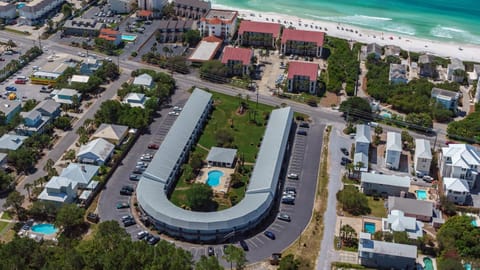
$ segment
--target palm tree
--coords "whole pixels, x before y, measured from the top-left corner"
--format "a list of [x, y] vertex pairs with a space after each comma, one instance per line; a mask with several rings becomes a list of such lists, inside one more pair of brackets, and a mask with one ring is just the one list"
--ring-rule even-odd
[[340, 238], [342, 242], [342, 244], [344, 244], [347, 246], [349, 246], [351, 242], [351, 240], [356, 238], [357, 236], [355, 229], [348, 224], [344, 224], [340, 229]]
[[33, 186], [34, 187], [32, 183], [27, 183], [24, 185], [24, 189], [28, 190], [27, 191], [28, 197], [30, 201], [31, 199], [31, 195], [30, 190]]

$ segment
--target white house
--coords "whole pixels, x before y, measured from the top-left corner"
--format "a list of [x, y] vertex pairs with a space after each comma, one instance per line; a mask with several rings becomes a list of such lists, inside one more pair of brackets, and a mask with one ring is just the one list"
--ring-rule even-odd
[[399, 168], [402, 149], [402, 144], [401, 137], [400, 133], [394, 132], [388, 132], [387, 135], [386, 150], [386, 154], [385, 158], [386, 162], [386, 167], [390, 169], [398, 170]]
[[91, 141], [87, 144], [81, 146], [77, 155], [77, 160], [81, 163], [93, 164], [102, 165], [108, 161], [112, 154], [115, 146], [111, 143], [104, 139], [100, 138]]
[[371, 131], [369, 126], [361, 124], [356, 126], [355, 147], [354, 162], [354, 166], [360, 163], [364, 165], [358, 170], [363, 171], [368, 171], [368, 165], [369, 149], [371, 141]]
[[74, 89], [71, 89], [63, 88], [59, 90], [55, 90], [50, 94], [53, 95], [53, 100], [57, 102], [57, 103], [66, 104], [70, 105], [73, 104], [74, 96], [76, 96], [78, 101], [80, 102], [82, 97], [81, 93]]
[[405, 84], [408, 82], [406, 65], [400, 64], [392, 64], [394, 63], [390, 64], [389, 77], [389, 82], [392, 84]]
[[148, 99], [149, 98], [144, 95], [146, 94], [138, 93], [130, 93], [123, 99], [123, 103], [128, 104], [132, 107], [136, 107], [145, 108], [145, 103]]
[[412, 239], [416, 239], [419, 237], [423, 236], [422, 227], [423, 229], [423, 223], [418, 221], [412, 217], [405, 216], [404, 212], [400, 210], [392, 210], [387, 218], [382, 218], [382, 231], [387, 232], [407, 232], [408, 237]]
[[464, 79], [466, 74], [465, 71], [465, 66], [461, 60], [456, 58], [452, 58], [450, 64], [448, 64], [447, 69], [447, 79], [452, 81], [461, 83]]
[[448, 200], [453, 202], [457, 204], [465, 204], [467, 198], [470, 193], [469, 192], [468, 182], [462, 179], [445, 177], [444, 176], [443, 180], [445, 196], [446, 196]]
[[480, 150], [470, 145], [464, 144], [451, 144], [447, 147], [443, 147], [441, 153], [441, 161], [440, 170], [442, 174], [442, 177], [446, 177], [463, 179], [468, 183], [468, 187], [471, 189], [476, 185], [479, 178], [480, 160]]
[[97, 175], [100, 166], [90, 165], [88, 164], [70, 163], [67, 168], [63, 169], [62, 173], [59, 175], [69, 179], [77, 184], [79, 188], [86, 188], [90, 183], [92, 181], [93, 177]]
[[414, 163], [416, 174], [420, 176], [427, 175], [429, 175], [432, 158], [432, 154], [429, 140], [421, 139], [416, 139], [415, 142], [415, 146]]
[[148, 74], [144, 73], [134, 78], [133, 85], [138, 86], [142, 86], [147, 88], [151, 88], [153, 85], [153, 77]]
[[77, 189], [78, 187], [77, 182], [72, 181], [67, 178], [59, 176], [54, 176], [48, 181], [43, 190], [38, 197], [39, 200], [48, 201], [54, 202], [59, 204], [66, 203], [72, 203], [76, 199], [77, 195]]

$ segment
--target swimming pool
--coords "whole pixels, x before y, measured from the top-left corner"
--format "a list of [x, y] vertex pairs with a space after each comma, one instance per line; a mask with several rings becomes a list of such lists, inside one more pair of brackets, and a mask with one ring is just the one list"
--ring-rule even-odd
[[136, 35], [121, 35], [121, 39], [125, 41], [135, 41], [137, 37]]
[[432, 260], [430, 258], [426, 257], [425, 256], [423, 260], [424, 262], [424, 270], [434, 270]]
[[391, 113], [383, 111], [383, 112], [380, 113], [380, 116], [385, 119], [389, 118], [387, 119], [389, 119], [392, 117]]
[[478, 225], [475, 219], [474, 218], [471, 222], [471, 223], [474, 227], [478, 227]]
[[26, 4], [27, 3], [20, 2], [22, 3], [17, 3], [17, 9], [19, 9], [23, 8]]
[[55, 228], [53, 224], [45, 223], [41, 224], [37, 224], [31, 227], [31, 230], [34, 232], [48, 235], [56, 233], [58, 230], [59, 229]]
[[420, 200], [426, 200], [427, 198], [427, 194], [426, 190], [416, 190], [417, 199]]
[[217, 170], [213, 170], [208, 173], [208, 177], [207, 182], [206, 182], [209, 186], [214, 187], [218, 186], [220, 183], [220, 178], [225, 174], [221, 171]]
[[375, 223], [367, 222], [365, 222], [364, 225], [364, 231], [368, 233], [373, 234], [375, 233], [376, 229]]
[[471, 270], [472, 269], [471, 264], [467, 264], [469, 263], [465, 264], [464, 265], [465, 270]]

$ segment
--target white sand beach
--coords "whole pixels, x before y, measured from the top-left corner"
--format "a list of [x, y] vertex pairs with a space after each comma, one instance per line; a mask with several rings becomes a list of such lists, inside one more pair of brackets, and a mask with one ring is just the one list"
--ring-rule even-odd
[[253, 21], [272, 22], [280, 23], [287, 27], [292, 26], [298, 29], [316, 31], [322, 31], [331, 36], [365, 43], [376, 43], [380, 45], [395, 45], [400, 47], [405, 50], [414, 52], [427, 53], [443, 57], [458, 58], [464, 61], [480, 62], [480, 45], [454, 43], [429, 40], [406, 35], [369, 30], [354, 26], [325, 21], [306, 19], [294, 16], [268, 12], [264, 13], [259, 13], [258, 11], [242, 10], [220, 5], [213, 4], [213, 8], [223, 9], [238, 10], [240, 18]]

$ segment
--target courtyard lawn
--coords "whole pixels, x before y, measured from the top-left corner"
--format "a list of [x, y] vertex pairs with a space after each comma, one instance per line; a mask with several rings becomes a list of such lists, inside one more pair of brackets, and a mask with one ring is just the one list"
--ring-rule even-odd
[[10, 214], [8, 213], [10, 212], [4, 211], [1, 217], [0, 218], [2, 219], [11, 220], [12, 218]]
[[385, 202], [386, 201], [380, 198], [378, 200], [374, 200], [374, 197], [372, 196], [367, 196], [368, 202], [368, 204], [371, 210], [371, 215], [377, 217], [387, 217], [387, 212], [384, 205]]
[[2, 233], [5, 228], [10, 224], [7, 222], [0, 221], [0, 233]]

